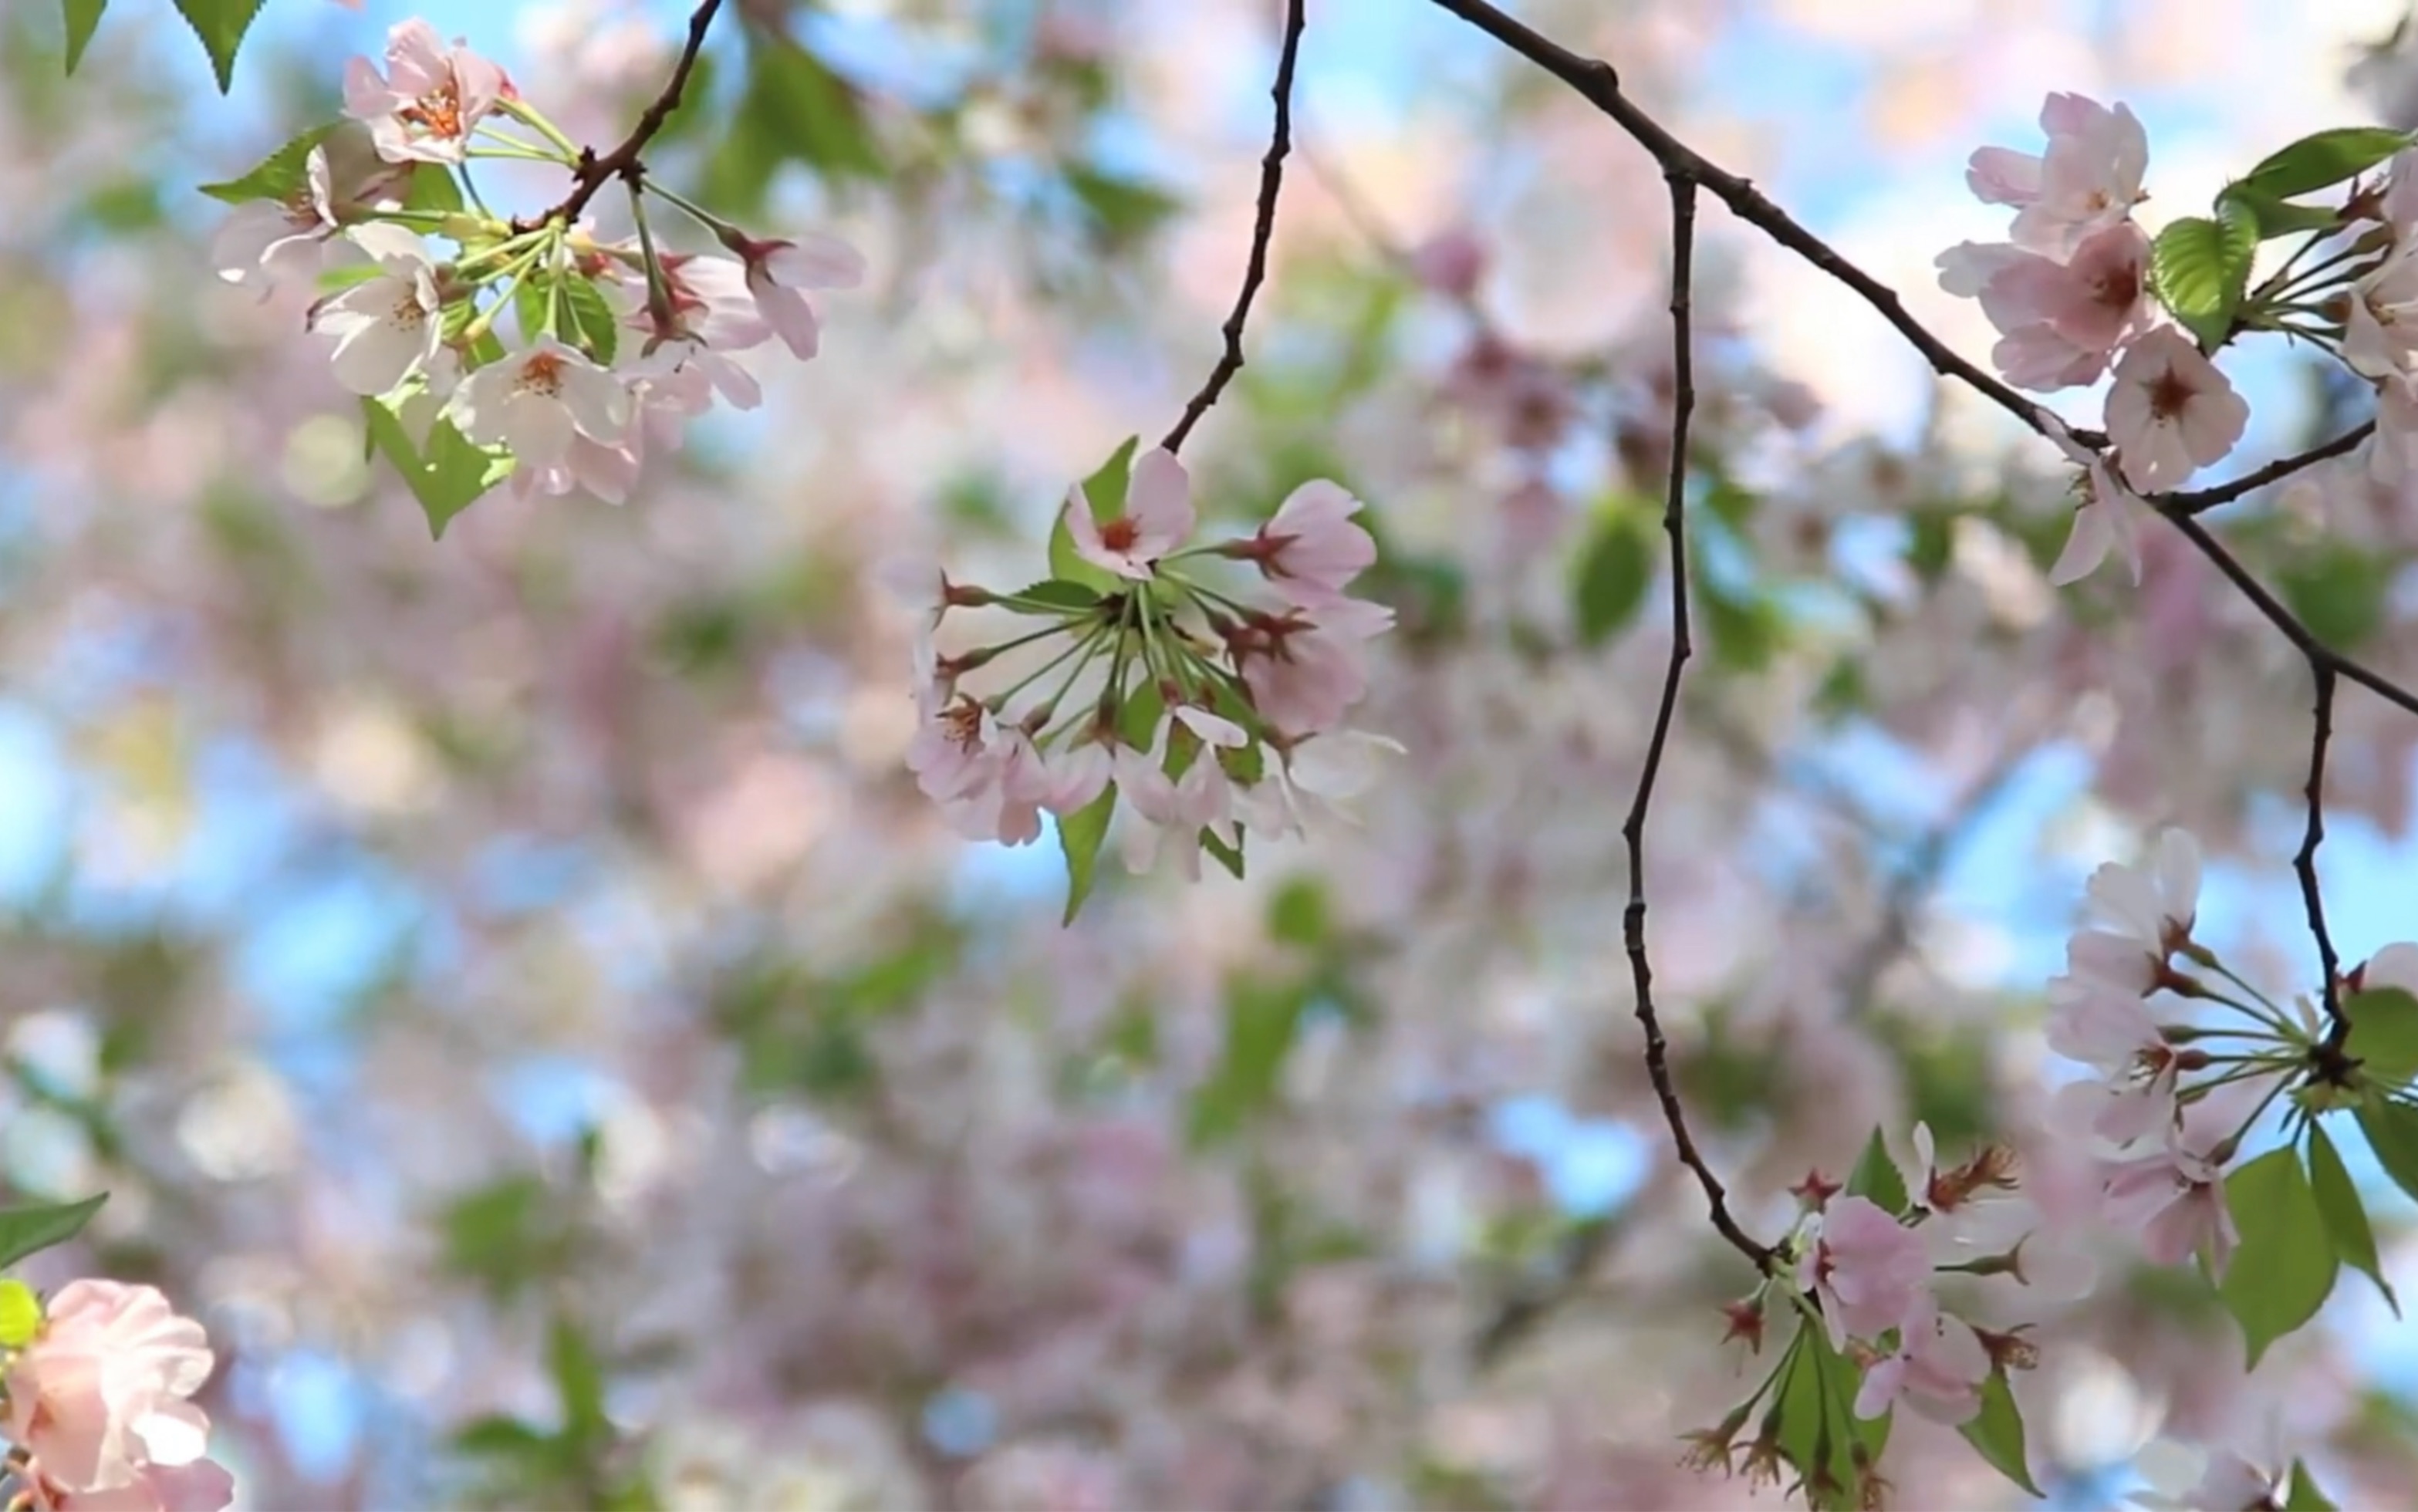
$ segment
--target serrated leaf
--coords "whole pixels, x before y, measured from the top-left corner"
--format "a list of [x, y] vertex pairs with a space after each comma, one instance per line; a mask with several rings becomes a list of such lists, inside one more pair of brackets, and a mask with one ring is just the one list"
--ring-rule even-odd
[[175, 0], [176, 8], [200, 39], [212, 63], [214, 74], [222, 95], [229, 92], [237, 53], [252, 23], [262, 8], [264, 0]]
[[286, 142], [244, 175], [232, 180], [198, 186], [200, 192], [228, 204], [242, 204], [256, 201], [289, 202], [308, 187], [308, 155], [343, 124], [336, 121], [311, 128]]
[[421, 504], [430, 523], [433, 539], [440, 539], [451, 521], [512, 474], [515, 462], [504, 450], [482, 448], [466, 439], [449, 420], [440, 417], [430, 425], [425, 445], [415, 445], [397, 414], [379, 399], [364, 398], [361, 403], [371, 442], [388, 460]]
[[2418, 999], [2399, 988], [2384, 987], [2344, 995], [2343, 1005], [2353, 1025], [2345, 1046], [2347, 1053], [2360, 1061], [2364, 1075], [2398, 1088], [2418, 1075]]
[[582, 348], [600, 366], [610, 367], [618, 352], [619, 327], [612, 309], [593, 281], [573, 275], [562, 280], [559, 288], [563, 302], [564, 338]]
[[2362, 1199], [2337, 1151], [2320, 1124], [2313, 1121], [2309, 1125], [2309, 1177], [2312, 1192], [2338, 1258], [2372, 1278], [2397, 1317], [2397, 1297], [2382, 1274], [2372, 1228]]
[[1863, 1197], [1893, 1215], [1904, 1215], [1911, 1200], [1901, 1171], [1888, 1150], [1882, 1131], [1876, 1126], [1844, 1188], [1847, 1195]]
[[1859, 1443], [1875, 1460], [1889, 1434], [1891, 1413], [1871, 1422], [1857, 1418], [1852, 1408], [1862, 1378], [1857, 1367], [1832, 1350], [1819, 1326], [1803, 1321], [1791, 1346], [1775, 1399], [1780, 1417], [1776, 1435], [1783, 1453], [1805, 1482], [1805, 1504], [1814, 1512], [1845, 1512], [1859, 1504], [1854, 1452]]
[[1590, 649], [1601, 646], [1632, 620], [1643, 604], [1654, 574], [1655, 556], [1651, 526], [1635, 509], [1616, 499], [1599, 510], [1576, 566], [1573, 587], [1573, 613], [1578, 644]]
[[2385, 160], [2412, 143], [2410, 134], [2378, 127], [2349, 127], [2317, 131], [2281, 148], [2257, 163], [2241, 182], [2253, 192], [2273, 200], [2287, 200], [2340, 183]]
[[31, 1287], [14, 1278], [0, 1279], [0, 1348], [18, 1349], [31, 1342], [40, 1332], [45, 1318], [40, 1299]]
[[1108, 831], [1116, 798], [1116, 787], [1112, 782], [1090, 803], [1074, 814], [1060, 817], [1056, 826], [1068, 877], [1068, 895], [1062, 924], [1071, 925], [1094, 885], [1098, 854]]
[[2226, 1181], [2226, 1199], [2242, 1237], [2219, 1286], [2219, 1293], [2245, 1335], [2248, 1367], [2255, 1368], [2269, 1346], [2313, 1319], [2333, 1288], [2339, 1265], [2334, 1243], [2296, 1150], [2281, 1146], [2236, 1169]]
[[2219, 203], [2230, 201], [2247, 206], [2256, 216], [2261, 241], [2301, 233], [2334, 229], [2342, 220], [2337, 208], [2292, 204], [2272, 198], [2248, 184], [2237, 183], [2229, 185], [2219, 195]]
[[1960, 1427], [1960, 1432], [1994, 1468], [2035, 1498], [2043, 1495], [2028, 1472], [2025, 1426], [2004, 1370], [1996, 1368], [1982, 1386], [1980, 1412]]
[[2219, 220], [2190, 216], [2169, 223], [2157, 237], [2152, 251], [2153, 281], [2160, 299], [2206, 348], [2212, 349], [2228, 331], [2241, 304], [2259, 235], [2256, 214], [2246, 206], [2231, 201], [2218, 206]]
[[2355, 1117], [2380, 1166], [2404, 1192], [2418, 1199], [2418, 1106], [2372, 1093], [2356, 1110]]
[[106, 1201], [106, 1192], [78, 1202], [62, 1204], [37, 1204], [0, 1210], [0, 1268], [13, 1265], [31, 1255], [73, 1240]]
[[65, 68], [69, 76], [75, 72], [105, 10], [108, 0], [62, 0], [66, 35]]
[[1019, 613], [1040, 613], [1045, 609], [1081, 612], [1097, 607], [1102, 600], [1101, 592], [1089, 585], [1062, 578], [1050, 578], [1031, 585], [1007, 597], [1017, 602], [1002, 602], [1000, 606]]
[[2317, 1485], [2303, 1461], [2294, 1459], [2283, 1512], [2338, 1512], [2337, 1505], [2326, 1497]]

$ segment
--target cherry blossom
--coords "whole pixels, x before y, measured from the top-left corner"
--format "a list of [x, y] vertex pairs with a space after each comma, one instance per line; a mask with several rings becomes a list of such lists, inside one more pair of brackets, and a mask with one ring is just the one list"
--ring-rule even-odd
[[2151, 312], [2148, 296], [2149, 237], [2126, 221], [2092, 234], [2066, 263], [2017, 248], [1963, 244], [1940, 255], [1941, 283], [1949, 292], [1978, 297], [1987, 316], [2004, 335], [1992, 356], [2015, 385], [2044, 391], [2093, 382], [2105, 371], [2110, 356], [2146, 324]]
[[340, 228], [334, 206], [329, 154], [324, 146], [314, 146], [305, 159], [305, 182], [287, 201], [254, 201], [235, 206], [212, 240], [211, 261], [221, 279], [230, 283], [258, 288], [265, 299], [279, 283], [305, 283], [314, 279], [324, 266], [328, 245]]
[[1361, 502], [1331, 481], [1312, 480], [1293, 490], [1272, 518], [1251, 538], [1228, 548], [1229, 554], [1255, 562], [1278, 593], [1297, 606], [1316, 610], [1343, 601], [1345, 586], [1374, 562], [1377, 554], [1373, 537], [1350, 518], [1362, 508]]
[[1805, 1261], [1834, 1348], [1843, 1345], [1848, 1336], [1875, 1337], [1894, 1326], [1913, 1309], [1931, 1275], [1931, 1263], [1922, 1237], [1866, 1198], [1848, 1196], [1832, 1198], [1823, 1210], [1819, 1233]]
[[419, 160], [443, 164], [462, 164], [474, 130], [512, 91], [504, 71], [457, 40], [449, 50], [428, 22], [416, 18], [396, 24], [389, 33], [384, 76], [366, 57], [355, 56], [347, 65], [344, 81], [345, 114], [368, 125], [381, 156], [391, 161]]
[[850, 290], [862, 284], [866, 270], [863, 257], [850, 246], [830, 236], [810, 235], [803, 239], [726, 237], [726, 241], [743, 262], [744, 285], [762, 322], [786, 344], [800, 361], [813, 359], [819, 348], [819, 323], [803, 290]]
[[2407, 377], [2418, 349], [2418, 246], [2405, 245], [2356, 282], [2349, 303], [2341, 349], [2342, 359], [2359, 373], [2377, 380]]
[[[2260, 1468], [2233, 1448], [2205, 1449], [2171, 1439], [2161, 1439], [2145, 1447], [2136, 1458], [2136, 1466], [2150, 1489], [2130, 1493], [2131, 1502], [2152, 1512], [2266, 1512], [2283, 1505], [2285, 1471]], [[2262, 1437], [2273, 1440], [2272, 1429]]]
[[1309, 735], [1333, 727], [1367, 690], [1367, 642], [1393, 627], [1394, 614], [1389, 608], [1357, 600], [1342, 600], [1314, 612], [1295, 608], [1281, 616], [1261, 615], [1228, 633], [1246, 683], [1262, 716], [1287, 735]]
[[2074, 1084], [2059, 1095], [2086, 1115], [2090, 1128], [2101, 1137], [2120, 1144], [2148, 1138], [2174, 1125], [2180, 1076], [2193, 1053], [2169, 1042], [2148, 1005], [2136, 996], [2092, 982], [2067, 978], [2051, 985], [2052, 1012], [2046, 1036], [2055, 1052], [2093, 1067], [2102, 1080]]
[[2396, 989], [2418, 996], [2418, 943], [2395, 942], [2380, 948], [2351, 974], [2357, 990]]
[[2064, 587], [2095, 572], [2112, 549], [2120, 555], [2136, 588], [2142, 579], [2141, 533], [2155, 517], [2155, 511], [2119, 478], [2103, 454], [2082, 446], [2060, 427], [2052, 433], [2069, 456], [2083, 468], [2076, 482], [2081, 497], [2068, 538], [2048, 574], [2051, 585]]
[[2147, 133], [2128, 107], [2120, 102], [2111, 109], [2079, 94], [2051, 93], [2043, 104], [2039, 123], [2049, 140], [2043, 154], [2034, 155], [1991, 146], [1975, 151], [1968, 166], [1967, 184], [1982, 202], [2017, 207], [2012, 237], [2018, 246], [2061, 261], [2091, 235], [2127, 218], [2140, 198], [2148, 161]]
[[1195, 524], [1188, 475], [1180, 461], [1163, 449], [1154, 449], [1134, 458], [1121, 513], [1105, 522], [1096, 519], [1080, 486], [1069, 491], [1064, 515], [1078, 554], [1086, 561], [1130, 580], [1147, 580], [1155, 576], [1155, 563], [1188, 541]]
[[1929, 1290], [1921, 1290], [1897, 1325], [1899, 1343], [1869, 1366], [1854, 1401], [1856, 1415], [1869, 1420], [1883, 1415], [1902, 1398], [1921, 1415], [1951, 1425], [1965, 1422], [1980, 1410], [1979, 1385], [1990, 1373], [1991, 1364], [1986, 1350], [1971, 1329], [1956, 1319], [1943, 1315]]
[[2102, 1181], [2104, 1212], [2109, 1223], [2138, 1237], [2145, 1257], [2161, 1265], [2179, 1265], [2196, 1253], [2207, 1256], [2212, 1274], [2222, 1278], [2241, 1236], [2226, 1199], [2223, 1167], [2231, 1154], [2241, 1110], [2236, 1097], [2213, 1096], [2193, 1105], [2163, 1143], [2144, 1153], [2104, 1163]]
[[331, 364], [339, 382], [354, 393], [375, 397], [391, 391], [435, 359], [442, 337], [441, 305], [435, 265], [420, 237], [392, 223], [373, 222], [353, 227], [348, 237], [375, 259], [382, 272], [316, 305], [311, 317], [314, 329], [333, 339]]
[[2135, 341], [2116, 366], [2115, 380], [2106, 400], [2104, 424], [2117, 450], [2125, 480], [2146, 493], [2180, 487], [2196, 470], [2224, 458], [2240, 439], [2247, 425], [2248, 406], [2221, 372], [2175, 327], [2159, 327]]
[[575, 436], [602, 443], [619, 442], [630, 419], [631, 400], [624, 385], [580, 352], [551, 336], [541, 334], [523, 351], [478, 369], [464, 378], [450, 405], [456, 424], [474, 442], [509, 445], [523, 466], [548, 469], [567, 463]]
[[157, 1289], [99, 1280], [77, 1280], [50, 1299], [41, 1333], [10, 1363], [6, 1379], [9, 1438], [31, 1454], [46, 1484], [78, 1495], [136, 1491], [153, 1469], [191, 1466], [203, 1458], [209, 1420], [188, 1399], [207, 1377], [215, 1362], [201, 1324], [179, 1315]]

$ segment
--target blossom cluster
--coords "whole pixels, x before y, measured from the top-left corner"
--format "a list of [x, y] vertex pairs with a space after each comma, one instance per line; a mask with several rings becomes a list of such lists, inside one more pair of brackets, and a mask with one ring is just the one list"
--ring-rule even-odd
[[2012, 383], [2039, 392], [2089, 385], [2113, 372], [2102, 420], [2113, 447], [2113, 470], [2089, 456], [2086, 502], [2051, 579], [2061, 584], [2086, 575], [2117, 545], [2139, 581], [2140, 559], [2133, 518], [2139, 505], [2125, 493], [2172, 490], [2233, 450], [2248, 425], [2248, 405], [2181, 326], [2160, 321], [2151, 292], [2152, 240], [2134, 220], [2150, 155], [2144, 128], [2123, 103], [2110, 108], [2078, 94], [2053, 94], [2043, 106], [2040, 122], [2049, 140], [2039, 156], [1992, 145], [1972, 154], [1967, 184], [1982, 202], [2015, 208], [2007, 243], [1961, 243], [1937, 257], [1942, 288], [1976, 299], [2001, 335], [1992, 358]]
[[[1089, 810], [1095, 847], [1113, 810], [1123, 815], [1121, 851], [1130, 870], [1149, 870], [1164, 836], [1174, 840], [1186, 876], [1198, 878], [1203, 845], [1238, 869], [1245, 829], [1271, 836], [1304, 832], [1306, 821], [1363, 791], [1378, 752], [1401, 749], [1387, 738], [1344, 727], [1345, 715], [1368, 690], [1368, 644], [1395, 622], [1391, 609], [1351, 595], [1349, 586], [1377, 557], [1373, 538], [1353, 519], [1362, 504], [1332, 481], [1306, 481], [1252, 534], [1214, 544], [1192, 543], [1197, 522], [1188, 473], [1174, 454], [1156, 448], [1132, 459], [1121, 497], [1104, 510], [1085, 485], [1071, 489], [1061, 520], [1060, 575], [1010, 594], [942, 579], [915, 649], [920, 726], [908, 756], [921, 786], [964, 835], [1021, 846], [1039, 837], [1043, 810], [1070, 824]], [[942, 656], [936, 638], [945, 618], [959, 608], [995, 608], [1047, 623]]]
[[79, 1279], [48, 1299], [38, 1329], [23, 1346], [10, 1352], [0, 1386], [6, 1393], [6, 1432], [16, 1447], [10, 1465], [31, 1504], [44, 1512], [218, 1512], [233, 1500], [234, 1481], [226, 1469], [206, 1457], [208, 1416], [190, 1399], [213, 1368], [214, 1358], [202, 1325], [177, 1313], [154, 1287]]
[[[743, 411], [761, 403], [759, 381], [734, 357], [777, 339], [801, 361], [818, 354], [820, 322], [806, 291], [855, 287], [865, 272], [859, 253], [827, 235], [758, 239], [650, 177], [628, 175], [635, 234], [609, 241], [559, 209], [513, 221], [486, 212], [469, 176], [480, 160], [553, 162], [581, 172], [581, 150], [519, 93], [503, 69], [413, 19], [391, 28], [382, 71], [367, 58], [352, 58], [344, 79], [345, 120], [307, 134], [221, 194], [242, 201], [218, 235], [214, 260], [223, 280], [266, 290], [281, 283], [340, 286], [310, 306], [309, 326], [325, 341], [337, 382], [394, 416], [394, 432], [372, 425], [403, 467], [437, 526], [508, 475], [515, 494], [587, 492], [617, 503], [629, 496], [649, 448], [678, 448], [685, 425], [720, 401]], [[727, 257], [659, 248], [645, 214], [648, 196], [669, 204], [713, 236]], [[465, 481], [421, 477], [470, 450]]]

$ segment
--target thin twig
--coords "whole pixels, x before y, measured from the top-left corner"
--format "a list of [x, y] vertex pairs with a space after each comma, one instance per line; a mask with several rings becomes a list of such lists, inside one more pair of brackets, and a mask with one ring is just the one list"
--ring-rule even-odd
[[1672, 586], [1672, 642], [1660, 698], [1631, 806], [1622, 828], [1629, 857], [1629, 894], [1624, 916], [1624, 940], [1634, 982], [1636, 1016], [1645, 1035], [1645, 1065], [1679, 1157], [1703, 1188], [1714, 1228], [1759, 1270], [1768, 1273], [1775, 1263], [1773, 1251], [1746, 1233], [1729, 1212], [1725, 1190], [1694, 1144], [1668, 1062], [1668, 1047], [1652, 996], [1652, 975], [1645, 939], [1645, 830], [1659, 772], [1675, 717], [1685, 665], [1691, 654], [1685, 523], [1689, 430], [1695, 400], [1692, 373], [1691, 290], [1697, 184], [1683, 173], [1666, 173], [1673, 216], [1672, 315], [1674, 358], [1670, 462], [1663, 527], [1669, 541]]
[[1171, 453], [1175, 452], [1246, 362], [1241, 344], [1251, 303], [1264, 280], [1285, 158], [1290, 148], [1291, 99], [1300, 40], [1306, 23], [1306, 0], [1288, 0], [1285, 28], [1271, 94], [1275, 104], [1270, 145], [1263, 160], [1254, 229], [1243, 283], [1234, 306], [1221, 328], [1225, 345], [1219, 359], [1160, 446]]
[[2376, 427], [2373, 419], [2303, 452], [2277, 460], [2227, 482], [2200, 490], [2172, 493], [2153, 499], [2163, 512], [2194, 516], [2294, 475], [2315, 464], [2347, 454], [2367, 439]]
[[2306, 819], [2303, 841], [2292, 863], [2301, 886], [2309, 928], [2320, 955], [2323, 1005], [2330, 1020], [2329, 1032], [2319, 1052], [2320, 1061], [2335, 1062], [2328, 1069], [2337, 1074], [2348, 1069], [2341, 1060], [2352, 1026], [2339, 991], [2339, 960], [2327, 924], [2316, 865], [2317, 852], [2325, 836], [2322, 798], [2332, 730], [2336, 675], [2331, 667], [2313, 662], [2314, 700], [2310, 764], [2305, 789]]
[[663, 92], [645, 110], [628, 136], [617, 146], [603, 156], [585, 148], [574, 172], [574, 188], [557, 206], [530, 220], [531, 227], [558, 219], [567, 225], [574, 223], [597, 192], [617, 176], [634, 176], [643, 172], [642, 154], [677, 109], [722, 0], [702, 0], [690, 20], [684, 45]]

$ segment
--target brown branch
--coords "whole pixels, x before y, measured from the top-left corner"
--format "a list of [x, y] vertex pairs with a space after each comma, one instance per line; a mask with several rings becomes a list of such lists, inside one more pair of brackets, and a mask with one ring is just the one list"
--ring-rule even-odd
[[1208, 376], [1160, 446], [1175, 453], [1245, 363], [1242, 340], [1250, 307], [1264, 279], [1285, 159], [1290, 148], [1291, 101], [1299, 44], [1306, 23], [1306, 0], [1287, 0], [1287, 14], [1276, 75], [1271, 88], [1274, 109], [1271, 142], [1262, 162], [1255, 223], [1243, 283], [1233, 308], [1221, 328], [1225, 348]]
[[2313, 723], [2309, 773], [2304, 790], [2306, 819], [2303, 840], [2293, 863], [2303, 894], [2308, 924], [2320, 956], [2323, 1004], [2330, 1020], [2329, 1031], [2318, 1053], [2320, 1064], [2337, 1080], [2349, 1068], [2342, 1052], [2353, 1025], [2341, 1001], [2338, 957], [2327, 924], [2316, 866], [2317, 852], [2325, 836], [2322, 796], [2332, 729], [2336, 674], [2331, 667], [2312, 662], [2314, 687]]
[[1713, 1226], [1761, 1272], [1768, 1274], [1775, 1264], [1774, 1251], [1747, 1234], [1729, 1212], [1725, 1190], [1694, 1144], [1668, 1062], [1668, 1049], [1652, 995], [1652, 975], [1645, 939], [1645, 831], [1656, 783], [1675, 717], [1685, 664], [1691, 655], [1685, 523], [1689, 431], [1694, 405], [1691, 291], [1697, 185], [1682, 172], [1666, 172], [1673, 215], [1672, 316], [1674, 359], [1670, 461], [1663, 526], [1669, 541], [1672, 581], [1672, 643], [1659, 706], [1631, 806], [1622, 828], [1629, 857], [1629, 894], [1624, 916], [1624, 939], [1634, 983], [1635, 1015], [1645, 1035], [1645, 1066], [1682, 1164], [1693, 1173], [1706, 1199]]
[[2196, 515], [2289, 477], [2312, 466], [2349, 453], [2368, 438], [2376, 425], [2372, 419], [2308, 451], [2278, 460], [2228, 481], [2201, 490], [2173, 493], [2152, 498], [2151, 502], [2167, 514]]
[[515, 229], [530, 229], [558, 218], [566, 225], [574, 223], [597, 192], [616, 177], [635, 177], [643, 173], [642, 153], [677, 110], [722, 0], [702, 0], [690, 19], [684, 45], [663, 92], [645, 110], [628, 136], [617, 146], [601, 156], [586, 147], [574, 172], [574, 187], [559, 206], [528, 220], [527, 226], [516, 221]]

